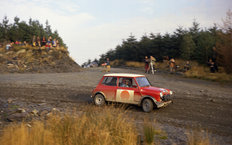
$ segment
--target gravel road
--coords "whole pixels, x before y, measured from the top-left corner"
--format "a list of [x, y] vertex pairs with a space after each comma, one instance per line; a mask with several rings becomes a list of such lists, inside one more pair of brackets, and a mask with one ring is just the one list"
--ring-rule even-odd
[[[164, 108], [156, 109], [150, 113], [144, 113], [139, 107], [133, 106], [128, 106], [128, 115], [134, 116], [137, 124], [138, 124], [146, 117], [150, 119], [155, 119], [159, 125], [167, 134], [168, 138], [160, 141], [163, 144], [169, 144], [173, 143], [180, 144], [186, 144], [186, 132], [193, 129], [200, 130], [201, 133], [207, 131], [210, 137], [214, 138], [219, 144], [230, 144], [232, 141], [232, 84], [224, 84], [215, 82], [184, 78], [180, 76], [166, 73], [156, 73], [155, 75], [145, 74], [153, 86], [161, 87], [170, 89], [175, 92], [175, 97], [173, 99], [173, 103]], [[54, 73], [32, 74], [0, 74], [0, 101], [4, 102], [7, 98], [12, 98], [27, 105], [31, 103], [37, 104], [46, 102], [49, 105], [58, 108], [64, 108], [73, 106], [77, 107], [92, 102], [90, 95], [92, 90], [104, 74], [101, 68], [90, 68], [92, 69], [87, 69], [80, 72], [70, 73]], [[139, 70], [119, 68], [112, 68], [111, 72], [130, 73], [134, 73], [143, 74], [143, 71]]]

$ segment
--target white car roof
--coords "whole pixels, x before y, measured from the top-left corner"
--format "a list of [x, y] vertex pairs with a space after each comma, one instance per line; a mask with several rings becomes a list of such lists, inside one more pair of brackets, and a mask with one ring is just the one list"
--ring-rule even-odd
[[112, 73], [110, 74], [106, 74], [103, 76], [113, 76], [126, 77], [145, 77], [145, 75], [136, 74], [124, 73]]

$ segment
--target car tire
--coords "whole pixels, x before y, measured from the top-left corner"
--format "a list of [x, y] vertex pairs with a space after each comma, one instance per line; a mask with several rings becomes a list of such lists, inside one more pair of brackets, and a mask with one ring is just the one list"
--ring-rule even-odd
[[142, 107], [143, 111], [148, 113], [152, 111], [154, 106], [153, 103], [150, 99], [144, 99], [142, 103]]
[[94, 104], [98, 106], [102, 106], [105, 105], [105, 99], [103, 95], [99, 94], [97, 94], [94, 98]]

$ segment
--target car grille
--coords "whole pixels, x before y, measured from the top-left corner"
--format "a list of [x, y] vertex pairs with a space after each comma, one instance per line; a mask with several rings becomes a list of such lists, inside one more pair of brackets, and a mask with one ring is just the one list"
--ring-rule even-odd
[[168, 95], [164, 95], [162, 98], [162, 101], [167, 101], [171, 100], [171, 98], [170, 94], [166, 94]]

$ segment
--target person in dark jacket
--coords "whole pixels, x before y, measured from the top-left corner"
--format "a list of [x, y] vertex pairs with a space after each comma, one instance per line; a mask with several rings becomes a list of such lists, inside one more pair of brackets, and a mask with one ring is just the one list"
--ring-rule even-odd
[[215, 64], [211, 58], [208, 63], [209, 67], [210, 67], [210, 71], [211, 73], [215, 73]]

